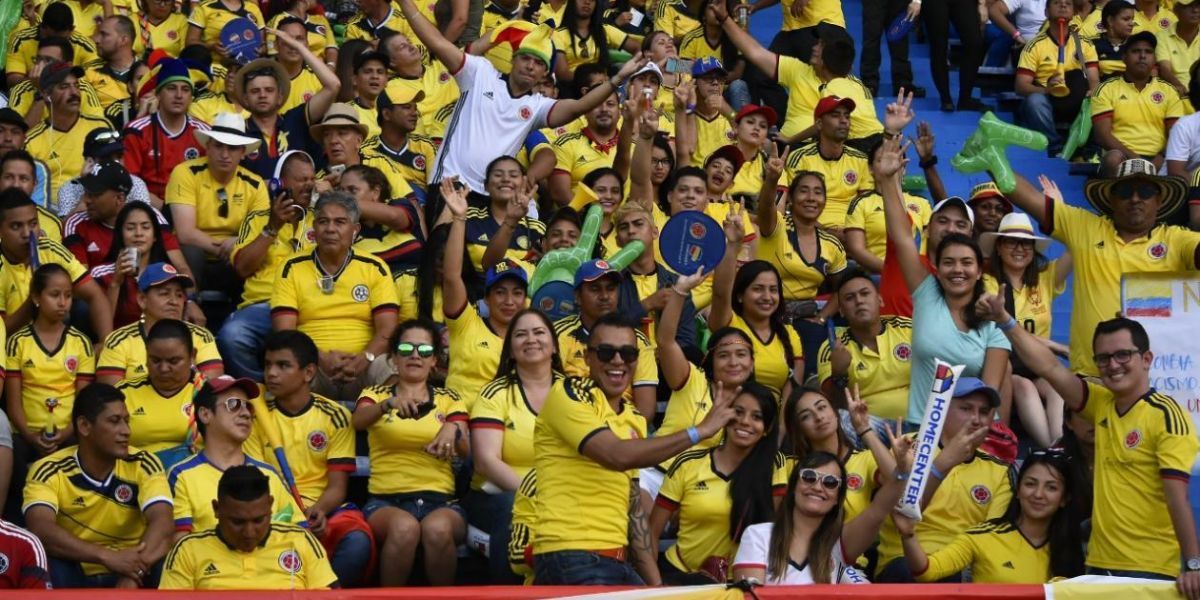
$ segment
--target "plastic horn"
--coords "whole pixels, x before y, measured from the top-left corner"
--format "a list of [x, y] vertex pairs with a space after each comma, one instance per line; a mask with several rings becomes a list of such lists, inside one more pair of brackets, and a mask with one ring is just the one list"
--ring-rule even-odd
[[1005, 153], [1006, 147], [1014, 145], [1037, 151], [1044, 151], [1049, 143], [1043, 134], [1000, 121], [993, 113], [988, 112], [980, 120], [980, 125], [967, 141], [960, 152], [953, 157], [951, 162], [955, 169], [966, 174], [989, 172], [1002, 193], [1008, 194], [1016, 188], [1016, 179]]

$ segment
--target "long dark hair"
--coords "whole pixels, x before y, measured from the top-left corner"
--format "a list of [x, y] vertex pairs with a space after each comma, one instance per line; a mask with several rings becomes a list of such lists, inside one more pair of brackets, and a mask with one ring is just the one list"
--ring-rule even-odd
[[551, 358], [551, 369], [556, 372], [563, 372], [563, 367], [557, 339], [554, 333], [554, 325], [545, 314], [534, 308], [526, 308], [515, 313], [510, 321], [505, 336], [496, 375], [496, 380], [506, 376], [515, 379], [517, 364], [512, 352], [514, 325], [518, 320], [526, 315], [536, 315], [547, 329], [552, 340], [553, 350]]
[[[714, 351], [726, 337], [732, 336], [741, 338], [747, 346], [753, 358], [753, 343], [748, 334], [740, 329], [731, 326], [727, 326], [719, 329], [712, 333], [709, 338], [706, 347], [706, 352], [701, 363], [701, 367], [708, 381], [713, 381], [715, 376]], [[754, 381], [754, 373], [753, 369], [747, 378], [747, 383]]]
[[[972, 237], [959, 233], [952, 233], [945, 236], [939, 243], [935, 251], [935, 269], [942, 256], [951, 246], [960, 245], [970, 248], [975, 256], [980, 272], [979, 278], [975, 283], [969, 303], [962, 308], [962, 316], [964, 321], [971, 330], [978, 329], [985, 324], [985, 320], [978, 316], [974, 309], [976, 303], [984, 293], [983, 273], [984, 269], [984, 259], [982, 251], [978, 244]], [[945, 292], [938, 281], [939, 288], [944, 296]]]
[[783, 347], [787, 364], [788, 378], [792, 377], [795, 355], [788, 333], [788, 326], [786, 322], [786, 310], [784, 304], [782, 280], [776, 268], [770, 263], [764, 260], [753, 260], [745, 264], [738, 270], [734, 280], [732, 298], [732, 309], [740, 317], [743, 313], [742, 296], [752, 283], [761, 273], [768, 272], [773, 274], [779, 289], [779, 301], [775, 309], [768, 319], [774, 338], [778, 339]]
[[149, 263], [159, 262], [170, 263], [165, 247], [163, 236], [163, 229], [158, 220], [158, 216], [149, 204], [142, 202], [129, 202], [122, 207], [115, 220], [113, 241], [109, 251], [105, 258], [105, 262], [116, 263], [120, 254], [126, 246], [123, 237], [123, 229], [130, 214], [136, 211], [141, 211], [148, 217], [152, 227], [154, 241], [149, 253]]
[[[836, 406], [820, 388], [813, 385], [806, 384], [801, 386], [793, 386], [790, 394], [785, 403], [785, 413], [784, 418], [788, 435], [791, 439], [791, 446], [794, 457], [802, 458], [814, 452], [812, 443], [806, 437], [801, 434], [798, 404], [803, 397], [810, 394], [819, 396], [829, 402], [835, 417], [838, 415]], [[838, 440], [838, 454], [840, 455], [844, 449], [850, 449], [854, 447], [848, 436], [840, 425], [835, 429]]]
[[833, 549], [840, 539], [844, 512], [843, 506], [846, 494], [845, 467], [837, 457], [826, 452], [814, 452], [799, 459], [790, 475], [786, 494], [775, 513], [768, 554], [768, 573], [776, 580], [781, 580], [786, 572], [790, 555], [790, 548], [795, 526], [794, 521], [795, 498], [799, 472], [803, 469], [810, 468], [814, 469], [831, 464], [837, 465], [841, 482], [833, 509], [825, 515], [812, 537], [808, 547], [807, 562], [814, 582], [820, 584], [832, 583], [836, 576], [832, 559]]
[[[606, 3], [600, 0], [596, 0], [596, 4], [588, 25], [588, 38], [595, 43], [598, 63], [606, 68], [609, 66], [608, 45], [604, 25], [603, 13]], [[579, 17], [577, 4], [577, 0], [567, 0], [564, 10], [563, 21], [559, 26], [567, 31], [570, 41], [571, 48], [578, 54], [578, 46], [579, 40], [576, 29], [576, 22]]]
[[[1074, 577], [1084, 573], [1082, 514], [1080, 504], [1081, 496], [1078, 492], [1084, 488], [1078, 468], [1073, 463], [1074, 459], [1058, 448], [1044, 451], [1035, 451], [1027, 456], [1017, 476], [1017, 493], [1019, 493], [1020, 483], [1030, 468], [1041, 463], [1061, 475], [1067, 504], [1056, 511], [1050, 522], [1047, 540], [1049, 544], [1051, 577]], [[1016, 527], [1022, 513], [1019, 499], [1014, 495], [1003, 517], [1004, 520]]]
[[778, 426], [777, 403], [771, 389], [754, 382], [745, 382], [739, 396], [751, 396], [757, 403], [762, 416], [764, 435], [730, 476], [730, 494], [732, 501], [730, 517], [730, 538], [738, 543], [746, 527], [771, 520], [774, 509], [772, 489], [772, 474], [777, 465], [777, 436]]
[[[1026, 266], [1021, 275], [1021, 286], [1026, 287], [1037, 287], [1040, 274], [1048, 267], [1048, 260], [1043, 254], [1037, 251], [1035, 245], [1034, 254], [1034, 259]], [[1009, 283], [1007, 278], [999, 252], [999, 246], [1005, 236], [1000, 236], [994, 241], [992, 254], [988, 263], [992, 275], [999, 282]]]
[[656, 200], [661, 210], [666, 214], [670, 214], [670, 206], [667, 196], [668, 192], [673, 186], [673, 175], [676, 165], [676, 157], [668, 138], [664, 133], [660, 132], [653, 137], [653, 148], [657, 148], [662, 150], [666, 153], [669, 164], [668, 174], [665, 180], [659, 185]]

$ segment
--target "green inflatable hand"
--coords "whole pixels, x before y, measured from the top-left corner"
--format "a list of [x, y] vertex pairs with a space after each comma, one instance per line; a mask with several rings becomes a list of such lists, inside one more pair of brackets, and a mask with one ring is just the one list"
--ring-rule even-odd
[[[529, 292], [533, 299], [532, 306], [541, 310], [553, 319], [574, 313], [574, 277], [580, 266], [591, 259], [603, 218], [603, 212], [599, 204], [593, 203], [587, 211], [579, 239], [575, 247], [550, 251], [538, 262], [529, 285]], [[634, 240], [605, 261], [615, 270], [623, 270], [646, 249], [644, 243]]]
[[1049, 143], [1043, 134], [1000, 121], [993, 113], [988, 112], [980, 120], [978, 128], [967, 141], [960, 152], [953, 157], [951, 162], [955, 169], [966, 174], [977, 173], [986, 171], [990, 173], [1000, 191], [1006, 194], [1010, 193], [1016, 188], [1016, 178], [1005, 155], [1005, 149], [1012, 144], [1033, 150], [1044, 151]]

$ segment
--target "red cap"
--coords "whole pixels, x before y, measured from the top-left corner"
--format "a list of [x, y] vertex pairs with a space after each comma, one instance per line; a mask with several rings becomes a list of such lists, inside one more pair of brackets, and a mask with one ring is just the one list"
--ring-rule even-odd
[[745, 117], [755, 114], [762, 114], [766, 119], [769, 127], [775, 126], [778, 121], [778, 115], [770, 106], [761, 106], [753, 104], [747, 104], [735, 115], [734, 122], [738, 123]]
[[849, 98], [843, 98], [835, 96], [826, 96], [819, 101], [814, 110], [814, 119], [818, 119], [840, 106], [846, 107], [848, 111], [853, 111], [856, 106], [855, 102]]
[[716, 159], [724, 159], [732, 163], [734, 175], [738, 173], [745, 162], [745, 158], [743, 154], [736, 145], [725, 145], [714, 151], [704, 162], [705, 168]]

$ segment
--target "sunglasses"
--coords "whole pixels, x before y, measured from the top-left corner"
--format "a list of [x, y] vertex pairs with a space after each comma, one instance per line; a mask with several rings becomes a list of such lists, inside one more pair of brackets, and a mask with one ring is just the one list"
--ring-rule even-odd
[[1044, 458], [1056, 460], [1063, 460], [1069, 462], [1071, 461], [1071, 456], [1066, 453], [1062, 448], [1047, 448], [1045, 449], [1041, 449], [1030, 452], [1028, 456], [1030, 458]]
[[119, 133], [113, 130], [109, 130], [96, 134], [94, 138], [96, 142], [104, 144], [122, 141]]
[[1141, 352], [1135, 349], [1118, 350], [1112, 353], [1107, 353], [1097, 354], [1093, 356], [1094, 363], [1099, 367], [1105, 367], [1114, 362], [1118, 364], [1125, 364], [1129, 362], [1133, 356], [1141, 354]]
[[217, 190], [217, 196], [219, 203], [217, 213], [220, 218], [228, 218], [229, 214], [229, 198], [226, 189], [222, 188]]
[[236, 397], [228, 397], [219, 403], [223, 404], [230, 413], [235, 414], [239, 413], [244, 408], [253, 415], [254, 413], [254, 409], [253, 405], [250, 401]]
[[624, 363], [631, 363], [637, 360], [639, 352], [637, 347], [632, 345], [627, 345], [618, 347], [606, 344], [604, 344], [594, 347], [589, 347], [588, 350], [594, 352], [602, 363], [611, 363], [618, 354]]
[[1142, 199], [1150, 199], [1159, 196], [1159, 190], [1158, 186], [1152, 183], [1144, 182], [1138, 183], [1126, 181], [1115, 184], [1112, 188], [1112, 193], [1114, 197], [1120, 200], [1130, 200], [1135, 194]]
[[821, 486], [830, 491], [836, 490], [840, 487], [842, 480], [840, 477], [830, 474], [823, 473], [814, 469], [806, 468], [799, 471], [799, 479], [803, 482], [809, 485], [815, 485], [819, 482]]
[[415, 344], [404, 342], [406, 343], [399, 343], [396, 348], [396, 355], [404, 357], [409, 357], [417, 355], [421, 358], [428, 358], [434, 355], [434, 347], [430, 344]]

